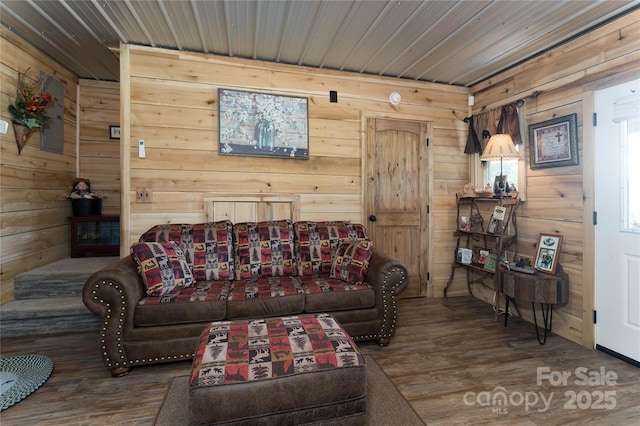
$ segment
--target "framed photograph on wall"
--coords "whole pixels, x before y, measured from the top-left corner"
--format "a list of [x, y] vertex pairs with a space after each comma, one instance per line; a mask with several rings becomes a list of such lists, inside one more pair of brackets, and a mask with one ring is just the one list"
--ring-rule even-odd
[[109, 135], [110, 139], [120, 139], [120, 126], [110, 125], [109, 128]]
[[529, 137], [530, 165], [531, 169], [536, 169], [574, 165], [578, 165], [577, 117], [577, 113], [565, 116], [556, 118], [538, 123], [529, 125]]
[[558, 234], [545, 234], [541, 233], [539, 236], [536, 251], [535, 262], [534, 266], [538, 271], [554, 274], [556, 270], [557, 266], [563, 239], [563, 236]]
[[309, 151], [308, 120], [308, 99], [305, 98], [226, 89], [218, 89], [219, 111], [219, 153], [223, 155], [236, 155], [308, 159]]

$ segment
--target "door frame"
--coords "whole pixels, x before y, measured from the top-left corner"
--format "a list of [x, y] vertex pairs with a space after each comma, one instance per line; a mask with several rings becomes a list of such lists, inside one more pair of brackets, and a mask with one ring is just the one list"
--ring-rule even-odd
[[596, 308], [595, 303], [596, 284], [595, 275], [595, 265], [596, 261], [595, 250], [595, 226], [592, 221], [595, 210], [595, 175], [596, 171], [595, 146], [595, 128], [592, 117], [596, 111], [596, 91], [614, 86], [640, 78], [640, 72], [633, 70], [633, 71], [616, 74], [610, 77], [596, 81], [583, 87], [583, 126], [582, 138], [584, 142], [581, 144], [583, 148], [583, 192], [584, 196], [583, 211], [583, 288], [582, 345], [595, 349], [595, 325], [593, 319], [594, 312]]
[[[362, 193], [361, 206], [362, 214], [361, 223], [368, 223], [370, 192], [367, 183], [367, 160], [368, 156], [367, 145], [367, 124], [369, 119], [389, 119], [407, 121], [414, 121], [426, 123], [427, 127], [427, 137], [430, 141], [429, 148], [433, 147], [433, 121], [425, 120], [424, 116], [397, 113], [393, 112], [381, 112], [363, 111], [361, 115], [361, 186], [361, 195]], [[427, 255], [423, 259], [423, 270], [420, 271], [420, 281], [426, 283], [426, 289], [425, 294], [421, 291], [420, 297], [434, 298], [433, 273], [427, 274], [433, 270], [433, 256], [431, 255], [433, 247], [433, 231], [431, 223], [431, 213], [425, 213], [426, 217], [426, 229], [422, 237], [426, 239], [426, 251]], [[433, 156], [429, 150], [427, 150], [426, 166], [427, 180], [427, 195], [426, 206], [433, 207]], [[429, 274], [431, 279], [427, 279]]]

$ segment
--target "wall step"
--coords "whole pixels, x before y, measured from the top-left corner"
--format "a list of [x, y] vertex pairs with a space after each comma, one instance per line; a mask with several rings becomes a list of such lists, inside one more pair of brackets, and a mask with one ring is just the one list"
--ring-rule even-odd
[[69, 297], [81, 297], [82, 288], [88, 277], [95, 272], [116, 261], [119, 257], [95, 257], [91, 258], [69, 258], [60, 260], [20, 274], [14, 278], [14, 300]]
[[87, 310], [80, 297], [69, 297], [67, 298], [57, 298], [44, 300], [38, 299], [16, 300], [3, 305], [0, 311], [0, 335], [3, 337], [48, 334], [52, 334], [93, 330], [99, 330], [101, 321], [99, 317]]
[[100, 318], [88, 310], [82, 301], [82, 289], [88, 277], [95, 272], [118, 260], [118, 257], [94, 257], [90, 258], [66, 258], [18, 275], [14, 280], [14, 296], [15, 300], [3, 305], [0, 310], [0, 336], [4, 337], [77, 332], [96, 330], [96, 337], [101, 323]]

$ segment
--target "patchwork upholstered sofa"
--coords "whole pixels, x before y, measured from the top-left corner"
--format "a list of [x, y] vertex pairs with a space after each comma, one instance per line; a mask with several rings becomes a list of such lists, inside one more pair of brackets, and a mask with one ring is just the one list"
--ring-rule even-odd
[[376, 250], [363, 225], [340, 221], [322, 222], [280, 220], [276, 221], [233, 223], [224, 221], [196, 224], [176, 224], [156, 225], [143, 234], [131, 248], [131, 254], [92, 275], [83, 286], [83, 300], [88, 309], [102, 317], [103, 323], [100, 333], [100, 347], [105, 366], [115, 376], [126, 375], [133, 366], [190, 359], [194, 357], [199, 335], [207, 324], [214, 321], [294, 315], [302, 313], [331, 313], [355, 341], [374, 340], [381, 345], [389, 344], [396, 322], [395, 296], [402, 292], [408, 284], [408, 271], [398, 259]]

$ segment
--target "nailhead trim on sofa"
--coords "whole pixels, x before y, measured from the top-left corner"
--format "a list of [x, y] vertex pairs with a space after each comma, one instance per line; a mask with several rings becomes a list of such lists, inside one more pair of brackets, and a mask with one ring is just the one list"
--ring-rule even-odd
[[[94, 298], [98, 303], [105, 305], [107, 312], [101, 331], [101, 339], [100, 343], [102, 351], [102, 356], [106, 365], [110, 368], [125, 368], [142, 363], [167, 360], [175, 360], [190, 359], [194, 357], [196, 353], [180, 354], [170, 357], [164, 357], [145, 359], [126, 360], [122, 346], [122, 325], [126, 304], [122, 289], [118, 285], [111, 282], [103, 281], [99, 284], [95, 284], [95, 289], [93, 290]], [[118, 331], [116, 340], [117, 344], [118, 353], [120, 353], [120, 360], [112, 360], [106, 350], [106, 334], [112, 314], [112, 309], [110, 304], [98, 298], [97, 294], [100, 284], [115, 287], [117, 291], [121, 294], [122, 304], [118, 320]], [[393, 268], [385, 273], [383, 289], [387, 289], [386, 285], [390, 275], [396, 272], [400, 272], [402, 278], [395, 287], [390, 288], [382, 293], [383, 303], [383, 308], [386, 315], [390, 307], [392, 312], [396, 312], [396, 306], [395, 289], [403, 284], [406, 278], [403, 271], [398, 268]], [[392, 321], [388, 333], [373, 335], [350, 336], [355, 340], [390, 339], [395, 329], [396, 323], [397, 315], [393, 315]], [[382, 330], [386, 329], [387, 323], [385, 314], [382, 326]]]

